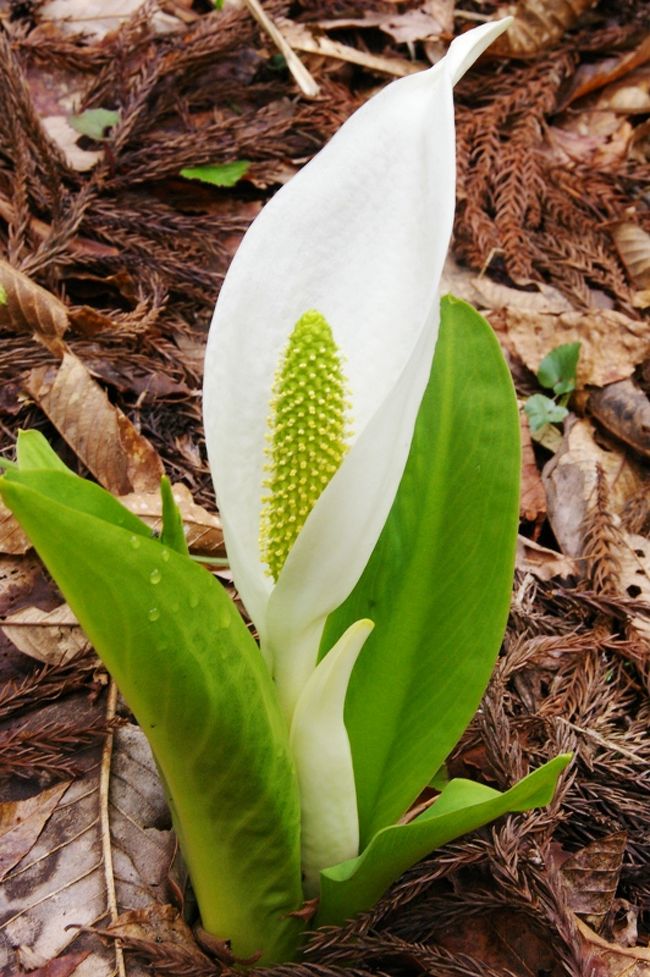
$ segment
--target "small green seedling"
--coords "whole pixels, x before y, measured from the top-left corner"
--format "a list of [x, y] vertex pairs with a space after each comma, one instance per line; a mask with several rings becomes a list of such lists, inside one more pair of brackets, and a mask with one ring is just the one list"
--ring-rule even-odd
[[187, 179], [200, 181], [218, 187], [227, 188], [235, 186], [248, 170], [251, 164], [246, 159], [222, 164], [204, 165], [195, 167], [183, 168], [180, 172], [180, 176]]
[[567, 404], [571, 394], [575, 389], [580, 346], [579, 341], [555, 347], [542, 361], [538, 369], [537, 378], [541, 386], [553, 391], [554, 397], [541, 394], [535, 394], [526, 400], [525, 409], [529, 422], [531, 437], [552, 450], [557, 450], [559, 435], [554, 425], [561, 423], [568, 414]]
[[120, 119], [120, 112], [116, 110], [110, 110], [102, 108], [86, 110], [77, 115], [72, 115], [69, 120], [71, 126], [79, 133], [97, 141], [102, 141], [107, 138], [107, 131], [118, 123]]

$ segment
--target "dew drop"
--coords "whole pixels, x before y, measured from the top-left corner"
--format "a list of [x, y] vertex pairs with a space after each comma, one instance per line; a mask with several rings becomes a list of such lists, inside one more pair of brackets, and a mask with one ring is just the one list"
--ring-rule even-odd
[[141, 545], [141, 541], [137, 535], [131, 535], [129, 540], [131, 547], [135, 550], [139, 549]]
[[190, 594], [188, 599], [189, 605], [193, 609], [197, 607], [199, 603], [199, 597], [195, 594]]
[[163, 562], [168, 562], [170, 558], [169, 550], [165, 549], [163, 549], [161, 555]]
[[156, 568], [150, 572], [150, 580], [151, 584], [156, 585], [161, 582], [161, 573], [159, 569]]
[[160, 615], [160, 610], [156, 607], [152, 607], [148, 612], [148, 617], [149, 621], [153, 622], [159, 619]]

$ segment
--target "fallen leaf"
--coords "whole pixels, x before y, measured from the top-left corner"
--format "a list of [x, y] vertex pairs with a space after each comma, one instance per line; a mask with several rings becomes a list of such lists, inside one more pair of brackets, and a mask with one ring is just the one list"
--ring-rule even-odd
[[68, 604], [64, 604], [51, 611], [44, 611], [36, 607], [25, 607], [4, 618], [1, 630], [20, 652], [45, 663], [58, 664], [67, 662], [89, 648], [89, 644]]
[[568, 892], [568, 904], [570, 909], [584, 917], [590, 926], [599, 929], [611, 908], [619, 881], [627, 840], [627, 832], [616, 832], [597, 839], [571, 855], [561, 866], [560, 871]]
[[545, 138], [552, 161], [562, 166], [572, 166], [577, 163], [609, 168], [625, 160], [628, 156], [634, 133], [634, 129], [628, 120], [613, 112], [591, 110], [569, 117], [562, 126], [548, 126], [545, 131]]
[[[66, 33], [82, 33], [98, 41], [121, 27], [123, 22], [135, 14], [144, 4], [146, 0], [50, 0], [39, 8], [39, 20], [44, 21], [54, 21]], [[156, 6], [152, 11], [151, 22], [157, 33], [165, 33], [178, 29], [180, 22], [174, 17], [161, 12]]]
[[73, 128], [68, 117], [61, 115], [42, 117], [41, 122], [48, 135], [56, 144], [62, 152], [69, 166], [79, 172], [86, 172], [93, 168], [103, 157], [103, 151], [85, 150], [78, 146], [78, 140], [81, 134]]
[[505, 33], [491, 47], [492, 52], [517, 57], [525, 57], [533, 55], [557, 42], [576, 22], [581, 15], [594, 4], [596, 0], [519, 0], [519, 2], [499, 11], [500, 16], [507, 14], [514, 15], [514, 20]]
[[[209, 555], [223, 554], [223, 534], [221, 521], [217, 515], [209, 512], [195, 503], [189, 490], [185, 485], [179, 483], [172, 487], [174, 498], [182, 515], [186, 536], [190, 550], [198, 554]], [[135, 493], [121, 497], [120, 501], [123, 505], [149, 525], [154, 533], [160, 533], [162, 526], [162, 508], [160, 492], [151, 493]]]
[[505, 308], [502, 313], [509, 340], [519, 357], [531, 371], [536, 373], [542, 360], [551, 350], [559, 345], [577, 341], [581, 343], [576, 385], [579, 390], [586, 384], [601, 386], [626, 378], [634, 372], [635, 367], [645, 359], [650, 349], [650, 336], [646, 323], [632, 319], [619, 312], [605, 309], [586, 312], [569, 312], [554, 314], [510, 308]]
[[[108, 797], [100, 791], [100, 772], [96, 763], [86, 775], [67, 786], [35, 842], [0, 885], [0, 967], [13, 964], [16, 946], [20, 948], [19, 958], [33, 968], [45, 965], [74, 943], [83, 927], [92, 927], [108, 915], [101, 823], [97, 812], [108, 803]], [[128, 725], [115, 731], [111, 765], [109, 818], [112, 847], [113, 873], [118, 909], [143, 909], [158, 900], [167, 902], [172, 894], [166, 881], [175, 845], [172, 833], [159, 827], [169, 821], [163, 792], [151, 753], [143, 733], [136, 726]], [[113, 950], [84, 933], [84, 949], [91, 943], [94, 950], [83, 970], [87, 977], [108, 977], [115, 972]]]
[[31, 333], [53, 352], [60, 355], [65, 348], [62, 338], [68, 327], [68, 316], [66, 307], [63, 302], [5, 261], [0, 258], [0, 284], [6, 295], [6, 302], [0, 305], [0, 325], [19, 332]]
[[190, 928], [176, 909], [170, 905], [153, 904], [147, 908], [125, 912], [105, 931], [115, 938], [119, 938], [122, 944], [138, 953], [158, 972], [180, 972], [182, 962], [182, 973], [218, 974], [220, 968], [204, 954], [198, 946]]
[[[92, 977], [82, 965], [90, 955], [89, 950], [59, 956], [29, 972], [29, 977]], [[0, 972], [0, 977], [16, 977], [15, 966], [10, 968], [3, 968]]]
[[605, 940], [596, 933], [580, 918], [576, 916], [576, 924], [583, 938], [604, 971], [605, 977], [650, 977], [650, 948], [646, 946], [630, 947], [623, 947]]
[[645, 114], [650, 112], [650, 69], [646, 65], [630, 73], [623, 79], [606, 86], [600, 94], [596, 103], [596, 108], [626, 114]]
[[384, 57], [375, 55], [331, 39], [325, 35], [313, 35], [305, 25], [277, 17], [276, 22], [286, 40], [295, 50], [330, 57], [350, 63], [361, 65], [371, 71], [392, 76], [402, 77], [421, 71], [424, 65], [404, 59]]
[[66, 353], [59, 368], [42, 367], [32, 370], [27, 385], [29, 392], [85, 465], [106, 489], [116, 495], [125, 495], [134, 491], [149, 492], [157, 491], [163, 470], [162, 463], [154, 448], [135, 428], [125, 415], [109, 402], [107, 395], [90, 375], [83, 363], [72, 354]]
[[627, 501], [644, 485], [642, 469], [628, 457], [615, 451], [603, 448], [595, 441], [593, 425], [587, 420], [569, 418], [566, 424], [562, 447], [543, 469], [542, 477], [546, 492], [549, 522], [563, 553], [580, 559], [583, 552], [583, 527], [587, 513], [593, 502], [597, 479], [597, 466], [601, 466], [607, 480], [612, 514], [619, 517]]
[[641, 289], [650, 289], [650, 234], [633, 222], [626, 221], [613, 226], [611, 233], [622, 260], [628, 271], [633, 282]]
[[473, 276], [473, 285], [484, 306], [490, 309], [518, 310], [531, 316], [538, 313], [547, 313], [554, 314], [575, 312], [574, 308], [566, 297], [557, 289], [545, 283], [535, 283], [535, 290], [516, 289], [494, 281], [486, 276]]
[[68, 781], [56, 785], [33, 797], [16, 801], [7, 801], [0, 804], [0, 880], [4, 879], [7, 874], [32, 848], [53, 811], [69, 786]]
[[650, 458], [650, 401], [644, 392], [631, 380], [627, 379], [606, 386], [591, 393], [588, 402], [590, 412], [605, 429], [624, 442], [646, 458]]
[[571, 88], [559, 108], [564, 108], [577, 99], [624, 77], [650, 59], [650, 36], [646, 36], [638, 47], [617, 57], [608, 58], [598, 62], [583, 62], [578, 68], [574, 75]]
[[0, 553], [19, 555], [26, 553], [31, 547], [31, 543], [23, 532], [13, 515], [0, 499]]
[[[617, 553], [621, 569], [620, 574], [620, 586], [623, 596], [645, 602], [650, 608], [650, 540], [637, 534], [625, 533], [623, 537], [623, 543]], [[638, 614], [631, 616], [630, 620], [635, 629], [645, 638], [650, 641], [650, 616]]]
[[187, 179], [196, 180], [219, 187], [233, 187], [247, 172], [251, 164], [246, 160], [239, 160], [226, 163], [184, 168], [180, 170], [180, 176]]
[[37, 599], [42, 588], [41, 584], [45, 579], [41, 562], [34, 556], [20, 557], [12, 555], [0, 556], [0, 615], [4, 616], [10, 613], [19, 606], [24, 606], [27, 601]]
[[519, 534], [517, 546], [516, 567], [523, 572], [533, 574], [541, 580], [546, 581], [556, 578], [578, 577], [578, 565], [576, 561], [565, 555], [543, 546]]
[[520, 411], [520, 423], [522, 447], [522, 477], [520, 503], [520, 517], [526, 521], [539, 523], [546, 513], [546, 497], [540, 473], [538, 469], [532, 444], [528, 423], [528, 419], [523, 411]]

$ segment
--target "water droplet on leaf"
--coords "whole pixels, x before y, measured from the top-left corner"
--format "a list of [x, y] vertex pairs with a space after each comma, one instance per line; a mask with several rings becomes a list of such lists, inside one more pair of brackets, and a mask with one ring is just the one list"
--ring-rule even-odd
[[150, 582], [154, 585], [160, 583], [161, 579], [161, 573], [159, 569], [156, 568], [150, 572]]
[[148, 613], [148, 617], [149, 621], [153, 622], [159, 619], [160, 615], [160, 611], [157, 607], [152, 607]]
[[131, 535], [129, 541], [131, 546], [134, 550], [139, 549], [141, 545], [141, 541], [137, 535]]

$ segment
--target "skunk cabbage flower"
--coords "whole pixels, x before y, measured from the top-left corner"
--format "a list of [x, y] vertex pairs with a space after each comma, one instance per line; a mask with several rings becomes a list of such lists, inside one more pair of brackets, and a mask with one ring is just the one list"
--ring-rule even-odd
[[454, 40], [445, 58], [432, 68], [394, 82], [369, 101], [342, 126], [330, 143], [269, 202], [246, 234], [226, 277], [210, 328], [205, 369], [204, 412], [208, 451], [234, 580], [257, 629], [288, 718], [314, 668], [325, 617], [345, 599], [363, 571], [387, 517], [404, 468], [437, 337], [439, 313], [438, 287], [452, 228], [455, 194], [453, 85], [507, 25], [507, 21], [483, 25]]

